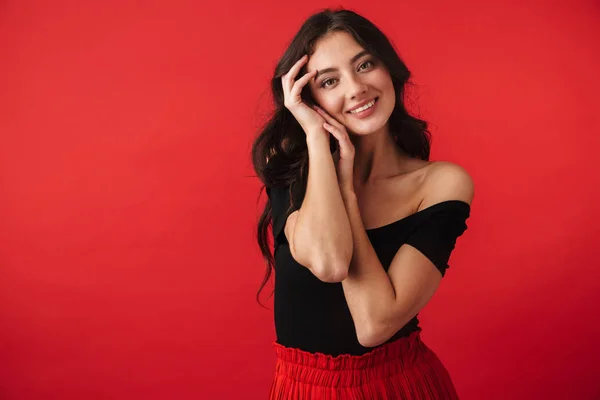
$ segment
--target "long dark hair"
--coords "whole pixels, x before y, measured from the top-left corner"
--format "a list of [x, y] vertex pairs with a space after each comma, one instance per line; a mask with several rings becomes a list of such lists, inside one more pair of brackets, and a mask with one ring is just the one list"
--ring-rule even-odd
[[[329, 33], [343, 31], [351, 34], [357, 42], [385, 65], [391, 76], [396, 96], [395, 108], [389, 120], [389, 130], [396, 144], [411, 157], [429, 161], [430, 149], [430, 133], [426, 122], [409, 114], [405, 106], [405, 89], [412, 75], [397, 53], [393, 45], [380, 29], [367, 19], [348, 9], [326, 9], [311, 16], [304, 22], [277, 64], [271, 82], [271, 87], [274, 103], [274, 111], [253, 143], [252, 150], [252, 159], [255, 172], [263, 184], [261, 190], [272, 187], [289, 187], [290, 199], [290, 207], [299, 205], [291, 204], [302, 200], [306, 189], [309, 163], [305, 133], [295, 118], [284, 105], [284, 96], [281, 79], [304, 54], [313, 54], [316, 42]], [[266, 262], [266, 273], [257, 294], [258, 301], [261, 292], [271, 276], [274, 266], [274, 257], [268, 243], [268, 227], [272, 221], [270, 200], [268, 199], [257, 226], [257, 241]], [[301, 96], [305, 99], [314, 102], [306, 85]], [[299, 73], [297, 79], [306, 73], [306, 64]]]

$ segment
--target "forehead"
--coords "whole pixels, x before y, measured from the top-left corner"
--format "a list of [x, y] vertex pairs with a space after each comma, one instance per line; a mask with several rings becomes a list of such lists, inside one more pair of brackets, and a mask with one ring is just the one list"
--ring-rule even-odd
[[358, 53], [363, 50], [362, 46], [356, 42], [352, 35], [346, 32], [341, 31], [339, 32], [334, 32], [318, 40], [315, 45], [314, 52], [310, 57], [307, 66], [308, 70], [321, 69], [342, 65], [346, 65], [351, 58]]

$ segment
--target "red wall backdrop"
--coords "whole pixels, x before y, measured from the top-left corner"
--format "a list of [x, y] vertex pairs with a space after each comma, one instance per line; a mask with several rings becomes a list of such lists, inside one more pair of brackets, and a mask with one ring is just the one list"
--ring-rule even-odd
[[[250, 145], [269, 105], [268, 83], [276, 61], [304, 18], [328, 3], [153, 1], [7, 1], [0, 6], [0, 398], [5, 399], [265, 399], [274, 369], [272, 311], [259, 307], [253, 297], [262, 277], [264, 266], [254, 239], [255, 224], [264, 202], [249, 159]], [[596, 1], [500, 1], [496, 2], [431, 0], [387, 3], [341, 2], [373, 20], [389, 35], [414, 73], [416, 104], [434, 132], [432, 158], [451, 160], [464, 166], [475, 179], [476, 193], [468, 232], [460, 239], [442, 286], [422, 315], [423, 337], [448, 366], [463, 399], [599, 399], [598, 371], [600, 326], [598, 310], [599, 273], [600, 175], [596, 156], [600, 149], [598, 105], [600, 58], [600, 7]]]

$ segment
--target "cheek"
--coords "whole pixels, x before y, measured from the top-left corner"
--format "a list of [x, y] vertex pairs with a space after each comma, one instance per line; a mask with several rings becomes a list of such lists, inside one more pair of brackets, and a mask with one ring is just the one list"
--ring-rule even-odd
[[391, 78], [391, 76], [386, 72], [388, 71], [380, 70], [374, 77], [374, 78], [382, 90], [386, 91], [393, 90], [393, 84]]
[[343, 101], [341, 101], [337, 97], [331, 96], [324, 96], [318, 100], [319, 106], [326, 111], [329, 115], [335, 115], [343, 112]]

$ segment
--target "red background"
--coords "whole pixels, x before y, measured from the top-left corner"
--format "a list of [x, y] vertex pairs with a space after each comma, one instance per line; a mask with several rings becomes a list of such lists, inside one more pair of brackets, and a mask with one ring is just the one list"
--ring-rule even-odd
[[598, 105], [600, 58], [600, 7], [596, 1], [469, 1], [357, 2], [328, 3], [153, 1], [5, 1], [0, 6], [0, 393], [1, 399], [266, 399], [274, 368], [272, 311], [259, 307], [253, 298], [265, 268], [254, 239], [255, 225], [264, 201], [249, 161], [250, 144], [269, 106], [268, 83], [276, 61], [305, 17], [325, 6], [344, 4], [371, 19], [392, 39], [419, 84], [413, 98], [434, 132], [432, 158], [454, 161], [465, 167], [475, 180], [476, 192], [468, 232], [459, 240], [446, 279], [422, 315], [423, 337], [447, 366], [463, 399], [591, 399], [600, 396], [597, 380], [600, 328], [598, 311], [599, 271], [600, 176], [596, 156], [600, 147]]

